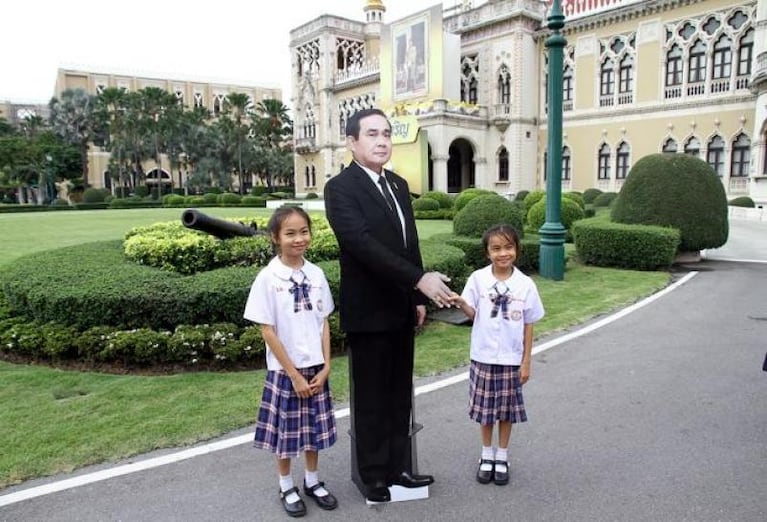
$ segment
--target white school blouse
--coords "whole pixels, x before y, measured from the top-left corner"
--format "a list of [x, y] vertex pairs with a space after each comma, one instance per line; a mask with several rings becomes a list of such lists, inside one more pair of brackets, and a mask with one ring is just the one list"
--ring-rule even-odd
[[[500, 281], [492, 274], [492, 264], [472, 273], [468, 279], [461, 297], [476, 311], [471, 335], [470, 356], [472, 360], [483, 363], [501, 365], [521, 365], [524, 348], [524, 325], [537, 322], [544, 316], [544, 309], [535, 284], [532, 279], [515, 267], [511, 277], [505, 281]], [[493, 300], [498, 294], [499, 288], [501, 292], [508, 289], [508, 320], [499, 307], [497, 315], [492, 318]]]
[[[259, 324], [273, 326], [290, 359], [296, 368], [305, 368], [324, 363], [321, 341], [325, 318], [331, 314], [334, 308], [334, 303], [326, 277], [320, 268], [311, 262], [304, 260], [304, 266], [298, 271], [283, 264], [276, 256], [260, 271], [251, 287], [244, 313], [244, 318]], [[302, 305], [300, 312], [294, 312], [294, 297], [290, 290], [293, 286], [291, 277], [301, 284], [306, 276], [310, 286], [309, 297], [313, 310], [305, 310]], [[267, 343], [266, 348], [267, 370], [282, 370], [281, 366]]]

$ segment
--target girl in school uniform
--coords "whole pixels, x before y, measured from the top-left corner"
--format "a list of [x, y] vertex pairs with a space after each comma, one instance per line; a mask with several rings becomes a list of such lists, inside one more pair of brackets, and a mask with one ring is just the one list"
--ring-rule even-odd
[[329, 314], [333, 311], [334, 305], [326, 277], [320, 268], [303, 257], [311, 241], [311, 220], [304, 210], [298, 207], [282, 207], [274, 211], [267, 228], [277, 255], [257, 276], [251, 288], [244, 312], [244, 318], [259, 324], [266, 346], [267, 374], [256, 425], [254, 446], [274, 453], [277, 458], [281, 502], [288, 515], [298, 518], [306, 513], [306, 507], [290, 474], [291, 460], [303, 452], [306, 463], [303, 492], [323, 509], [330, 510], [337, 508], [337, 500], [318, 479], [318, 451], [335, 444], [337, 433], [328, 378], [331, 369]]
[[[509, 225], [496, 225], [485, 231], [482, 238], [483, 246], [491, 264], [471, 274], [461, 295], [454, 293], [451, 301], [473, 320], [470, 349], [470, 388], [469, 417], [480, 424], [482, 447], [476, 478], [482, 484], [493, 482], [499, 486], [509, 483], [508, 447], [513, 424], [527, 421], [521, 386], [530, 378], [533, 324], [543, 317], [544, 309], [534, 282], [514, 266], [520, 247], [518, 232]], [[496, 423], [498, 427], [497, 449], [492, 447], [493, 431]]]

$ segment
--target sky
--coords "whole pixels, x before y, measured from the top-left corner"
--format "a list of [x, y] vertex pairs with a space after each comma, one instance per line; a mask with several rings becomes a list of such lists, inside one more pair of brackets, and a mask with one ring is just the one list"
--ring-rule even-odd
[[[282, 88], [284, 104], [290, 105], [290, 72], [289, 35], [291, 30], [323, 14], [331, 14], [363, 22], [365, 0], [216, 0], [209, 2], [194, 2], [159, 0], [133, 0], [116, 2], [112, 0], [5, 0], [2, 10], [3, 23], [0, 32], [0, 100], [21, 103], [47, 103], [53, 95], [57, 68], [97, 69], [152, 77], [189, 79]], [[386, 7], [384, 22], [391, 23], [437, 4], [440, 0], [383, 0]], [[442, 5], [449, 7], [459, 4], [459, 0], [445, 0]]]

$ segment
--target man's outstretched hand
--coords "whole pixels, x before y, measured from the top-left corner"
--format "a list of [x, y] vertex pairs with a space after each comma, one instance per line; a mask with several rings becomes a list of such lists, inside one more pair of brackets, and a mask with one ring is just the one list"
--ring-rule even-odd
[[440, 308], [451, 305], [450, 300], [453, 293], [446, 283], [450, 281], [450, 278], [443, 274], [438, 272], [426, 272], [417, 283], [416, 288], [424, 294], [428, 298], [432, 300]]

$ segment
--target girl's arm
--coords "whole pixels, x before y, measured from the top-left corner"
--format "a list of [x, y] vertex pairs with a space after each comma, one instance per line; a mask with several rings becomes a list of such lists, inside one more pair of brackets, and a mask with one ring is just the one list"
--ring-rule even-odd
[[529, 380], [531, 372], [531, 365], [533, 333], [534, 323], [527, 323], [524, 325], [523, 344], [524, 348], [522, 362], [520, 369], [520, 379], [522, 384], [524, 384]]
[[327, 316], [324, 320], [322, 336], [322, 348], [324, 361], [325, 361], [323, 369], [314, 376], [310, 382], [309, 385], [313, 393], [317, 393], [321, 392], [325, 382], [328, 379], [331, 368], [330, 341], [330, 326]]
[[472, 307], [457, 293], [453, 292], [450, 298], [450, 303], [460, 308], [463, 312], [469, 319], [473, 321], [476, 314], [476, 310]]
[[299, 397], [306, 398], [311, 396], [312, 390], [303, 375], [297, 370], [288, 356], [284, 347], [272, 325], [261, 324], [260, 327], [261, 333], [263, 338], [268, 345], [275, 357], [291, 380], [294, 390]]

